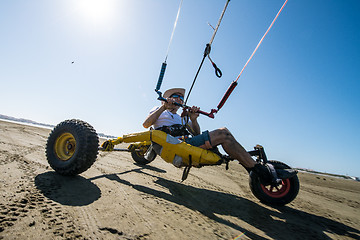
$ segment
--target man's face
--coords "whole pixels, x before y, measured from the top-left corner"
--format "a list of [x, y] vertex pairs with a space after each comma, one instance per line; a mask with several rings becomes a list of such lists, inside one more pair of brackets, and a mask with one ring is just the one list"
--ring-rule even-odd
[[175, 93], [171, 95], [170, 98], [174, 99], [177, 103], [183, 104], [184, 100], [184, 96], [180, 93]]

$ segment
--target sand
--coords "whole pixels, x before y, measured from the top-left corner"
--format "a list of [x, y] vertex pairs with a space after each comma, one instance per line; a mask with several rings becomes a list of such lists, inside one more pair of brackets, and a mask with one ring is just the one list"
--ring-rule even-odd
[[45, 146], [50, 130], [41, 128], [0, 121], [0, 186], [1, 190], [0, 211], [0, 239], [236, 239], [296, 239], [360, 239], [360, 183], [355, 181], [303, 173], [299, 173], [301, 187], [298, 197], [291, 203], [283, 207], [271, 207], [261, 203], [252, 195], [248, 183], [248, 173], [236, 162], [230, 163], [230, 168], [227, 172], [224, 166], [214, 166], [191, 170], [187, 180], [181, 183], [182, 170], [174, 167], [158, 158], [145, 167], [135, 165], [129, 153], [125, 152], [99, 153], [97, 160], [90, 169], [76, 177], [64, 177], [54, 172], [48, 164], [45, 155]]

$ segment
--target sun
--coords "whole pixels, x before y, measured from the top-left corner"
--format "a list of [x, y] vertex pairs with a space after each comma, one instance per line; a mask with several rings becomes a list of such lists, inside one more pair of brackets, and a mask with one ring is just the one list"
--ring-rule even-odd
[[74, 0], [73, 3], [79, 18], [88, 23], [97, 26], [106, 25], [114, 19], [116, 14], [117, 4], [118, 1], [114, 0]]

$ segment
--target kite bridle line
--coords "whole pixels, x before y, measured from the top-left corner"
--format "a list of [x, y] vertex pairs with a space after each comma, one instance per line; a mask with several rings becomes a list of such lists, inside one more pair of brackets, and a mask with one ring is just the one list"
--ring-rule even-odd
[[[282, 6], [273, 20], [267, 30], [262, 37], [254, 50], [242, 69], [237, 77], [235, 81], [233, 81], [227, 90], [217, 106], [217, 109], [211, 109], [210, 113], [205, 112], [200, 110], [198, 112], [211, 118], [214, 118], [214, 114], [218, 112], [223, 106], [237, 85], [240, 77], [246, 67], [256, 52], [275, 22], [285, 6], [289, 0], [285, 0]], [[205, 59], [209, 54], [211, 50], [211, 45], [213, 41], [221, 22], [227, 7], [230, 0], [227, 0], [226, 4], [219, 19], [218, 23], [215, 29], [210, 42], [206, 46], [202, 60], [194, 79], [184, 104], [175, 104], [182, 107], [185, 110], [190, 109], [190, 107], [186, 105], [188, 99], [195, 82]], [[158, 100], [166, 101], [166, 99], [162, 97], [161, 92], [159, 92], [166, 66], [166, 62], [164, 62], [162, 67], [156, 89], [155, 90], [159, 95]], [[221, 77], [221, 72], [209, 57], [209, 59], [215, 68], [215, 72], [218, 77]], [[177, 25], [175, 23], [174, 27]], [[220, 76], [217, 74], [220, 73]]]
[[162, 101], [166, 100], [166, 99], [162, 97], [162, 93], [159, 91], [163, 80], [167, 64], [166, 62], [167, 60], [170, 48], [174, 34], [177, 24], [182, 6], [183, 0], [180, 1], [182, 2], [180, 2], [177, 14], [173, 27], [172, 33], [170, 38], [167, 50], [165, 59], [163, 63], [162, 64], [161, 69], [158, 80], [157, 85], [155, 89], [155, 92], [159, 95], [158, 100], [162, 100]]
[[237, 82], [239, 79], [244, 70], [256, 52], [263, 41], [265, 37], [268, 33], [277, 19], [280, 14], [288, 1], [289, 0], [285, 0], [284, 4], [282, 6], [273, 20], [267, 30], [262, 37], [254, 50], [242, 69], [237, 77], [235, 81], [233, 81], [225, 93], [223, 97], [219, 103], [216, 110], [214, 109], [212, 109], [212, 111], [217, 112], [221, 109], [232, 92], [237, 85], [238, 84]]
[[227, 0], [227, 1], [221, 14], [217, 24], [215, 28], [212, 36], [209, 43], [207, 44], [206, 45], [203, 56], [202, 60], [195, 76], [191, 86], [188, 94], [185, 101], [185, 105], [187, 102], [189, 97], [195, 83], [198, 75], [202, 67], [204, 61], [207, 56], [215, 69], [215, 72], [216, 76], [220, 78], [222, 76], [222, 72], [221, 71], [212, 60], [210, 57], [211, 45], [214, 39], [222, 20], [230, 0]]

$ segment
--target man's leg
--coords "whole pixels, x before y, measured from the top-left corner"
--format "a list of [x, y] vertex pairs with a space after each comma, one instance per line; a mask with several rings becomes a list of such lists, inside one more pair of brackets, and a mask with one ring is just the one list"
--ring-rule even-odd
[[249, 169], [254, 167], [256, 163], [256, 162], [250, 155], [242, 146], [241, 144], [236, 141], [236, 140], [227, 128], [222, 128], [209, 132], [210, 141], [212, 146], [222, 145], [223, 148], [227, 154], [236, 159], [246, 168]]
[[[277, 180], [271, 172], [269, 166], [257, 163], [243, 147], [236, 140], [232, 135], [229, 130], [225, 128], [222, 128], [209, 132], [209, 136], [211, 144], [214, 147], [221, 144], [223, 148], [227, 154], [236, 159], [246, 168], [248, 172], [253, 171], [257, 173], [260, 178], [260, 180], [264, 185], [268, 184]], [[281, 170], [285, 173], [284, 178], [289, 178], [296, 175], [296, 171], [289, 171]]]

